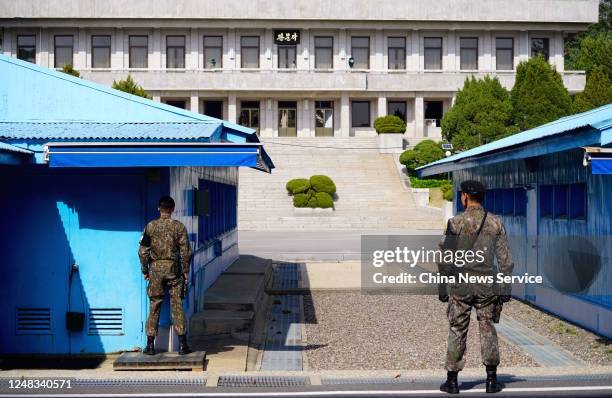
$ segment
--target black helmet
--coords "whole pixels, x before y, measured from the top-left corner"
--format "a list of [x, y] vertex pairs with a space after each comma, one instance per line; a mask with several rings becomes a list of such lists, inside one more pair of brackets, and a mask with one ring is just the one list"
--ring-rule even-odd
[[486, 188], [485, 187], [481, 182], [473, 180], [470, 180], [462, 182], [460, 186], [463, 193], [472, 194], [472, 195], [484, 193], [486, 192]]

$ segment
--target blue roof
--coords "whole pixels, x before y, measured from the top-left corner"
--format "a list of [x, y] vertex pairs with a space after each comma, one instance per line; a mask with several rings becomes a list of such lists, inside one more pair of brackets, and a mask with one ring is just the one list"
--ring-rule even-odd
[[22, 148], [8, 144], [1, 142], [0, 143], [0, 152], [7, 152], [25, 154], [29, 155], [33, 154], [33, 152], [27, 149]]
[[[167, 140], [208, 142], [259, 143], [255, 130], [249, 128], [126, 93], [60, 72], [0, 54], [0, 139], [22, 146], [28, 146], [28, 140], [115, 140], [133, 140], [138, 141]], [[270, 159], [261, 148], [263, 158], [270, 168], [274, 167]]]
[[[548, 138], [564, 137], [571, 140], [576, 137], [576, 132], [581, 129], [585, 132], [596, 130], [601, 133], [596, 141], [591, 144], [606, 145], [612, 143], [612, 103], [604, 106], [582, 113], [561, 118], [557, 120], [529, 130], [506, 137], [428, 164], [416, 169], [420, 176], [426, 176], [475, 166], [474, 161], [485, 156], [517, 149]], [[547, 151], [553, 151], [549, 147]]]

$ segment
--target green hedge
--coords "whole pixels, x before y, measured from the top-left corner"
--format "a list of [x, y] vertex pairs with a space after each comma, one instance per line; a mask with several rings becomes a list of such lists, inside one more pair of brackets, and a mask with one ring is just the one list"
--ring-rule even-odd
[[286, 188], [289, 193], [295, 195], [295, 194], [307, 192], [311, 187], [310, 183], [308, 179], [300, 178], [296, 178], [298, 179], [293, 179], [287, 182], [286, 184]]
[[310, 177], [310, 184], [313, 189], [317, 192], [325, 192], [333, 196], [336, 192], [336, 187], [334, 183], [330, 177], [323, 175], [314, 175]]
[[404, 121], [400, 117], [393, 115], [389, 115], [376, 118], [374, 122], [374, 128], [378, 134], [403, 134], [406, 130], [406, 125]]
[[448, 201], [452, 202], [453, 200], [454, 194], [452, 185], [448, 184], [441, 187], [441, 189], [443, 194], [443, 198], [447, 201]]
[[299, 178], [290, 180], [286, 184], [286, 188], [289, 194], [293, 196], [293, 207], [300, 208], [308, 207], [313, 208], [334, 208], [333, 196], [336, 191], [336, 186], [332, 179], [324, 175], [313, 175], [309, 179]]
[[412, 188], [436, 188], [445, 186], [450, 184], [450, 180], [442, 179], [420, 179], [416, 177], [410, 176], [410, 184]]

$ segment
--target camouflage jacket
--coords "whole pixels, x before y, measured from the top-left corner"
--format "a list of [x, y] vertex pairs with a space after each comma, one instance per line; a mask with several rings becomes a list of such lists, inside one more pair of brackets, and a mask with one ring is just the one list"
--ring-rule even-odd
[[[440, 245], [442, 250], [449, 249], [457, 252], [469, 250], [475, 252], [479, 251], [482, 256], [479, 260], [465, 261], [460, 267], [456, 263], [438, 263], [440, 274], [457, 276], [461, 274], [472, 276], [492, 276], [495, 280], [497, 272], [507, 276], [512, 274], [514, 265], [504, 226], [500, 218], [488, 212], [483, 224], [485, 212], [481, 206], [470, 206], [463, 213], [449, 219], [443, 240]], [[510, 286], [493, 283], [467, 283], [449, 285], [449, 293], [455, 295], [466, 295], [487, 296], [497, 294], [509, 294]], [[482, 224], [482, 228], [479, 236], [478, 230]]]
[[180, 221], [171, 219], [169, 215], [162, 214], [159, 218], [148, 223], [145, 228], [143, 235], [140, 241], [138, 254], [140, 259], [142, 274], [148, 273], [148, 266], [149, 262], [160, 261], [172, 261], [178, 264], [180, 261], [182, 273], [188, 273], [189, 271], [191, 256], [191, 247], [189, 241], [186, 227]]

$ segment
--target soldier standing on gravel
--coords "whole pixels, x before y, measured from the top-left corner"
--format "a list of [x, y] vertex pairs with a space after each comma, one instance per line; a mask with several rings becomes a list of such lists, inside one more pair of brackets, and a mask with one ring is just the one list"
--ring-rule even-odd
[[161, 306], [164, 296], [164, 287], [168, 288], [170, 297], [172, 322], [178, 334], [179, 340], [179, 354], [183, 355], [191, 352], [187, 344], [186, 334], [187, 328], [183, 307], [183, 285], [188, 278], [191, 255], [191, 249], [186, 228], [180, 221], [170, 218], [175, 207], [174, 200], [168, 196], [164, 196], [159, 201], [158, 209], [161, 216], [146, 225], [140, 243], [138, 252], [144, 277], [149, 283], [147, 291], [150, 301], [150, 310], [146, 325], [147, 344], [143, 354], [155, 355], [154, 342], [157, 332]]
[[[494, 324], [498, 322], [503, 303], [510, 301], [510, 286], [501, 286], [487, 283], [469, 284], [455, 283], [439, 287], [439, 301], [448, 302], [447, 316], [450, 323], [446, 363], [447, 379], [440, 387], [441, 391], [453, 394], [459, 393], [457, 374], [463, 369], [467, 335], [472, 307], [476, 309], [480, 333], [481, 357], [486, 369], [486, 393], [500, 392], [504, 385], [497, 382], [497, 367], [500, 361], [497, 336]], [[505, 275], [512, 275], [513, 264], [504, 226], [499, 217], [485, 211], [481, 205], [484, 201], [485, 188], [483, 184], [477, 181], [466, 181], [461, 184], [461, 195], [460, 199], [465, 211], [449, 220], [441, 247], [444, 249], [482, 251], [484, 260], [480, 262], [468, 262], [460, 268], [454, 264], [439, 264], [440, 273], [444, 275], [456, 275], [462, 273], [470, 275], [489, 275], [494, 277], [499, 271]]]

